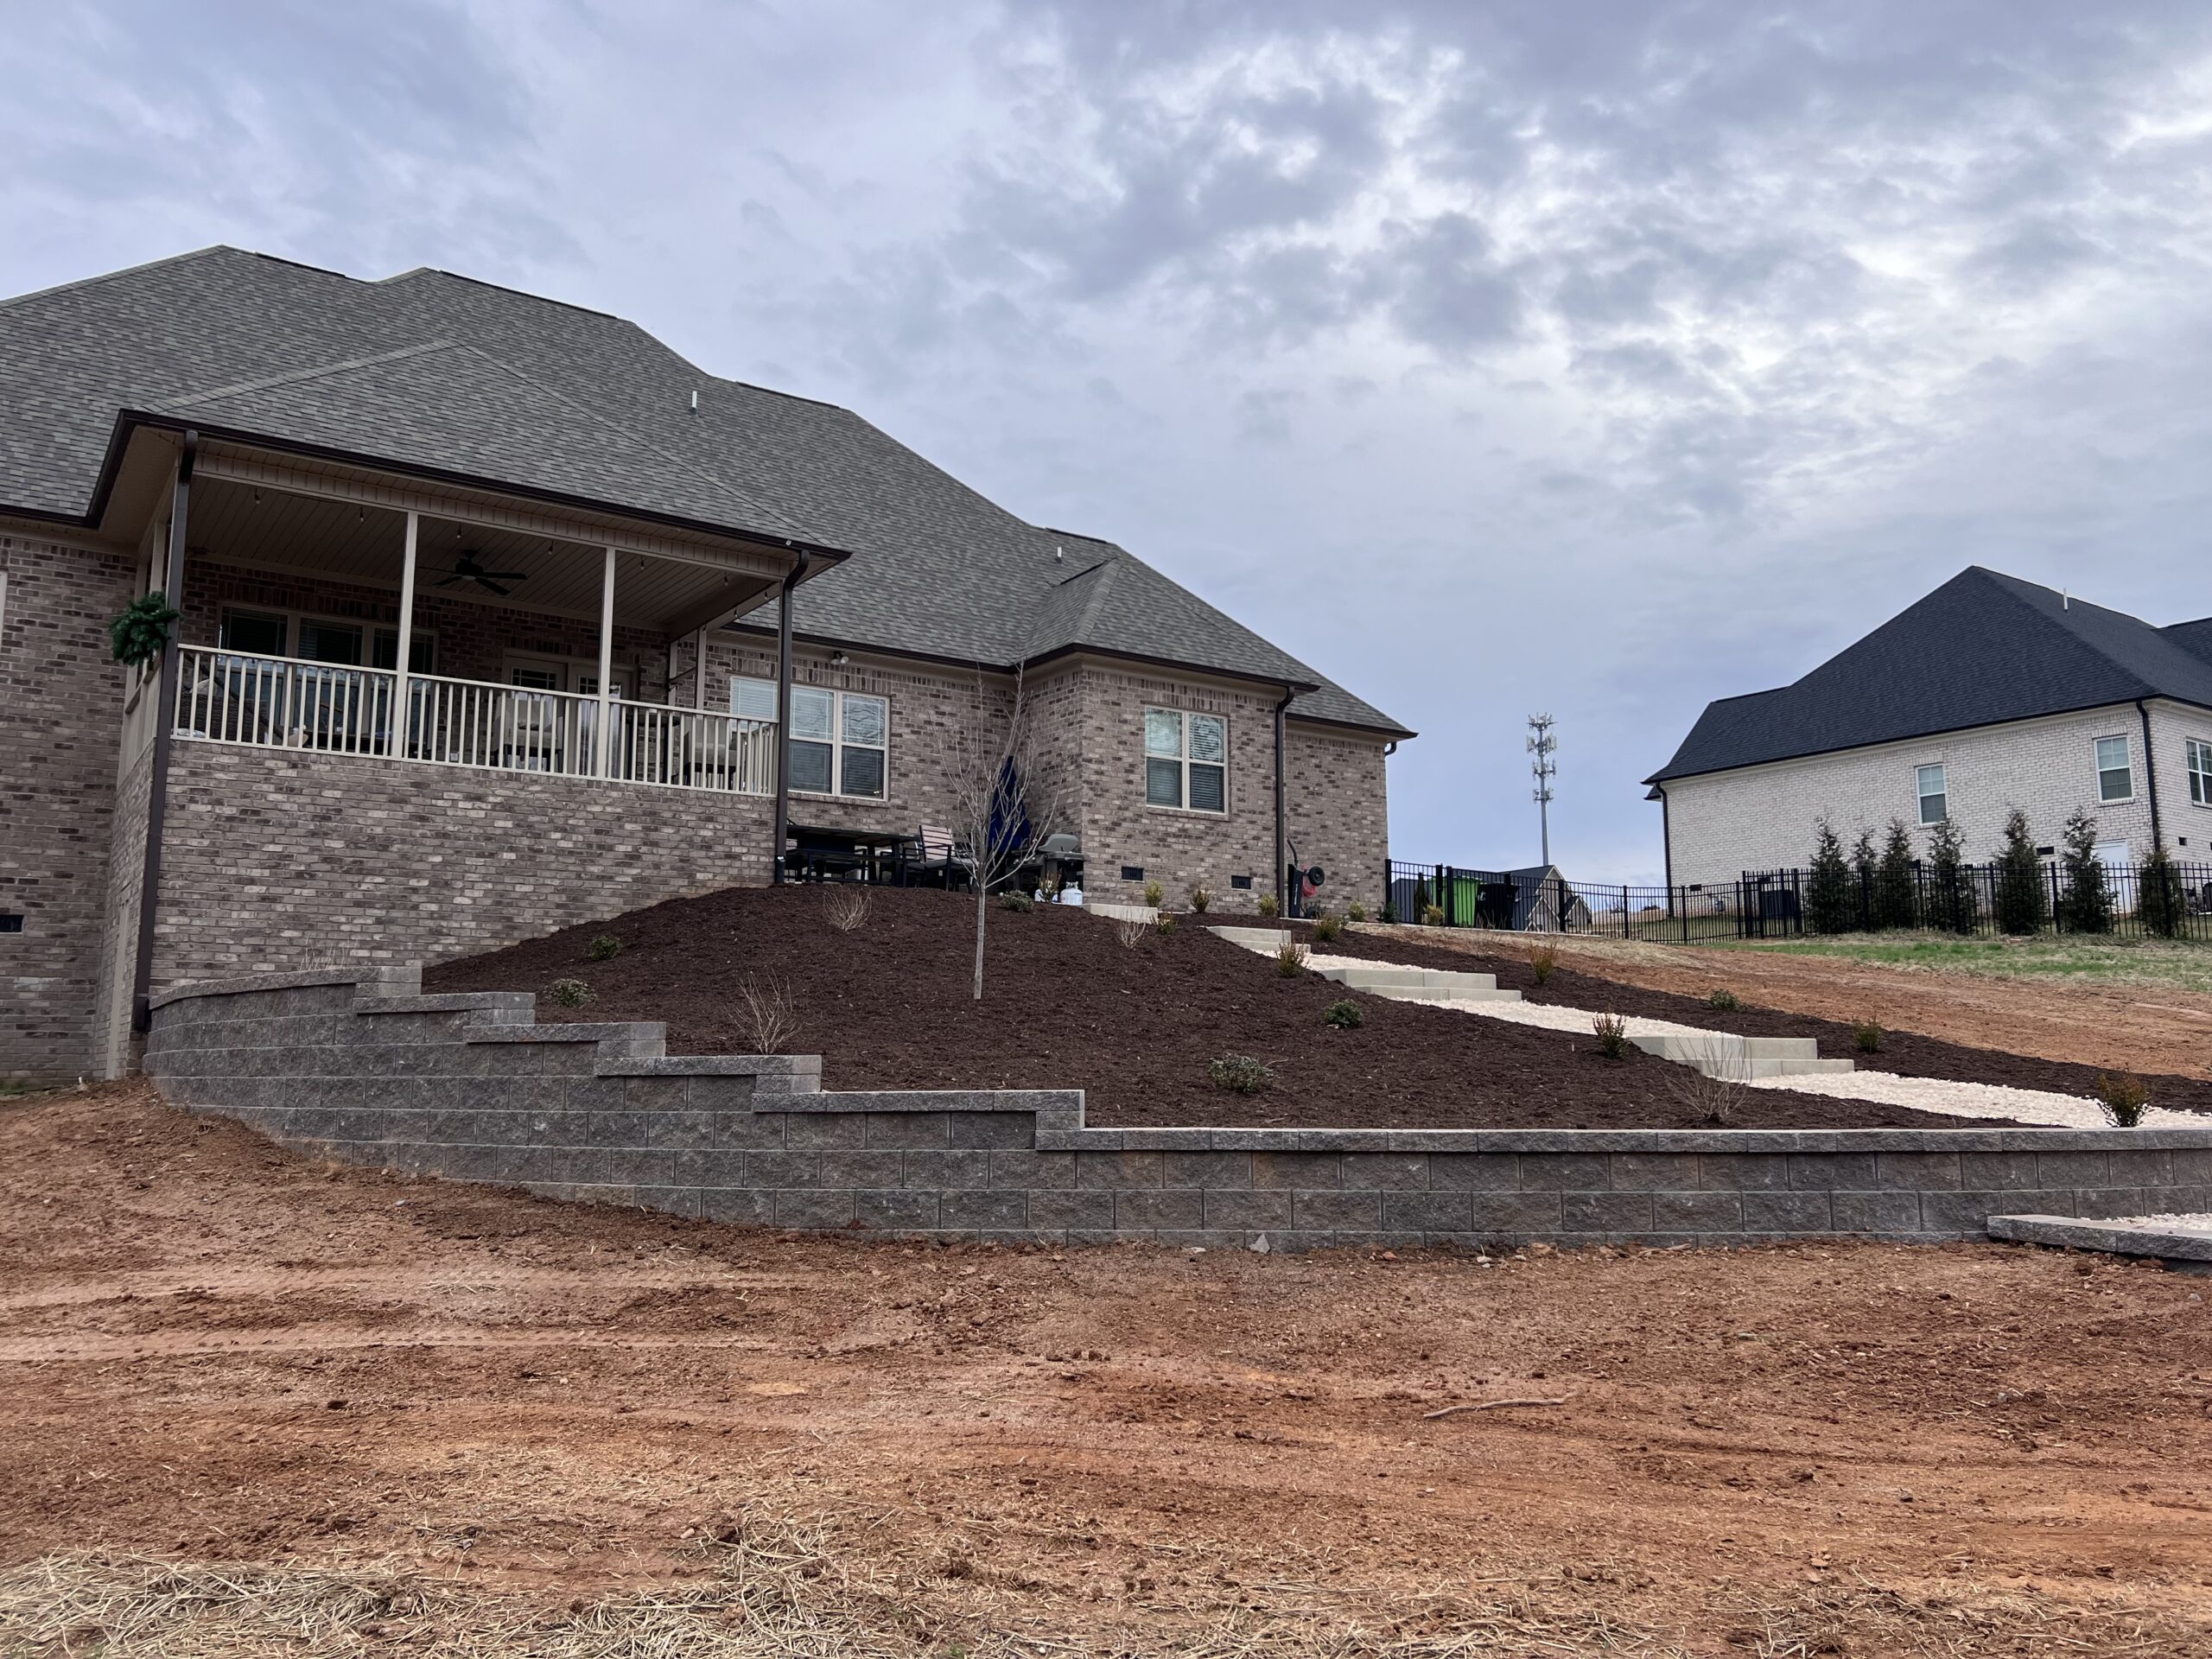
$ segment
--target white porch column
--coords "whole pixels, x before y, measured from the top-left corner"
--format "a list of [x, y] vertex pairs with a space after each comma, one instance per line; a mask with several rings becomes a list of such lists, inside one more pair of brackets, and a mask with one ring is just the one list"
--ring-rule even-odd
[[704, 651], [705, 630], [703, 626], [695, 631], [694, 647], [695, 709], [703, 711], [705, 705], [705, 670]]
[[411, 510], [405, 514], [402, 581], [397, 634], [396, 677], [391, 743], [394, 758], [407, 758], [412, 728], [410, 690], [412, 613], [416, 582], [419, 515]]
[[611, 546], [605, 548], [598, 670], [599, 725], [597, 772], [603, 778], [613, 775], [614, 735], [612, 726], [613, 700], [611, 690], [614, 616], [614, 590], [617, 559], [617, 550]]

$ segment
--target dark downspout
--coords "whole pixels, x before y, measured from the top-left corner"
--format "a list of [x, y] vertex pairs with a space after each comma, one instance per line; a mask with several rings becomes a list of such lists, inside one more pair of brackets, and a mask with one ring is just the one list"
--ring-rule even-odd
[[[166, 811], [167, 781], [170, 767], [179, 665], [181, 616], [162, 650], [154, 713], [155, 736], [150, 768], [131, 1009], [131, 1029], [143, 1035], [150, 1027], [150, 988]], [[196, 455], [197, 431], [188, 428], [183, 434], [173, 494], [164, 591], [168, 607], [181, 612], [191, 482]]]
[[789, 770], [793, 620], [792, 607], [793, 590], [810, 566], [811, 553], [800, 550], [791, 572], [784, 580], [780, 599], [778, 640], [778, 732], [774, 817], [772, 848], [772, 882], [784, 883], [787, 856], [789, 815]]
[[1661, 803], [1662, 812], [1662, 857], [1665, 883], [1669, 891], [1669, 909], [1671, 913], [1673, 887], [1671, 858], [1671, 833], [1669, 801], [1663, 786], [1653, 785]]
[[1287, 878], [1287, 854], [1286, 775], [1287, 737], [1287, 709], [1297, 694], [1294, 689], [1287, 687], [1275, 709], [1274, 725], [1274, 891], [1280, 918], [1287, 921], [1290, 912]]
[[2147, 782], [2154, 854], [2162, 847], [2159, 807], [2156, 776], [2155, 753], [2153, 748], [2151, 722], [2145, 700], [2139, 697], [2134, 700], [2141, 722], [2145, 742], [2145, 766]]

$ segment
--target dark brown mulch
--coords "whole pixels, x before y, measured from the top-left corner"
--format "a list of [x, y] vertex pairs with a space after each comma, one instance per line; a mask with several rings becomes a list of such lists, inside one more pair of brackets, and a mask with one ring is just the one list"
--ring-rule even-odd
[[[985, 1001], [969, 999], [975, 904], [964, 896], [918, 890], [878, 889], [868, 923], [849, 934], [829, 925], [823, 888], [735, 889], [663, 905], [429, 970], [429, 989], [536, 989], [541, 1020], [663, 1020], [673, 1053], [740, 1052], [752, 1047], [740, 1019], [738, 983], [747, 972], [790, 985], [802, 1027], [791, 1048], [823, 1054], [825, 1086], [842, 1089], [989, 1087], [1083, 1088], [1092, 1124], [1430, 1128], [1695, 1128], [1696, 1113], [1669, 1090], [1683, 1069], [1642, 1054], [1609, 1062], [1585, 1039], [1411, 1004], [1359, 997], [1365, 1023], [1347, 1032], [1323, 1022], [1342, 989], [1309, 973], [1285, 979], [1268, 960], [1213, 938], [1191, 921], [1124, 947], [1111, 923], [1072, 909], [989, 910]], [[1959, 1120], [1866, 1103], [1759, 1089], [1749, 1091], [1733, 1122], [1744, 1128], [1957, 1127]], [[1210, 1082], [1209, 1061], [1230, 1053], [1256, 1055], [1274, 1068], [1276, 1082], [1266, 1094], [1239, 1096]], [[585, 981], [594, 999], [582, 1008], [561, 1009], [542, 993], [564, 977]], [[622, 941], [616, 958], [591, 962], [587, 947], [601, 933]]]
[[[1908, 1032], [1885, 1030], [1878, 1052], [1865, 1054], [1857, 1048], [1852, 1027], [1837, 1021], [1747, 1005], [1726, 1013], [1694, 997], [1629, 985], [1572, 965], [1564, 954], [1541, 986], [1526, 958], [1439, 942], [1432, 945], [1400, 933], [1377, 936], [1348, 929], [1332, 943], [1314, 949], [1368, 959], [1494, 974], [1501, 988], [1518, 989], [1528, 1001], [1664, 1020], [1749, 1036], [1811, 1037], [1823, 1057], [1853, 1058], [1860, 1068], [1906, 1076], [2005, 1085], [2094, 1098], [2101, 1069], [1956, 1044]], [[2212, 1081], [2162, 1074], [2145, 1078], [2156, 1104], [2175, 1109], [2212, 1112]], [[1726, 960], [1715, 961], [1715, 987], [1726, 984]], [[1310, 938], [1310, 928], [1300, 924], [1299, 932]]]

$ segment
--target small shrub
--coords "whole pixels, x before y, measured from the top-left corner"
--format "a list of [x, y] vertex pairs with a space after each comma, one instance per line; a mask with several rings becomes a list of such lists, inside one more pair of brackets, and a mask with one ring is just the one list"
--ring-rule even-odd
[[1137, 947], [1152, 930], [1152, 924], [1141, 917], [1124, 917], [1117, 918], [1115, 925], [1118, 941], [1125, 948], [1133, 949]]
[[1345, 913], [1346, 919], [1354, 924], [1364, 923], [1368, 918], [1368, 913], [1365, 906], [1361, 901], [1354, 900], [1347, 904]]
[[1285, 977], [1294, 977], [1305, 971], [1309, 957], [1307, 948], [1294, 941], [1283, 944], [1275, 954], [1278, 974]]
[[1217, 1085], [1242, 1095], [1251, 1095], [1266, 1091], [1274, 1081], [1272, 1069], [1257, 1058], [1242, 1055], [1228, 1055], [1213, 1059], [1209, 1065], [1209, 1076]]
[[1173, 915], [1162, 913], [1159, 916], [1154, 925], [1158, 933], [1163, 936], [1172, 934], [1175, 928], [1175, 919]]
[[1869, 1015], [1853, 1021], [1853, 1032], [1855, 1046], [1859, 1052], [1871, 1054], [1881, 1052], [1885, 1032], [1881, 1023]]
[[620, 954], [624, 947], [621, 940], [611, 935], [602, 934], [593, 938], [588, 948], [588, 956], [591, 961], [601, 962], [611, 960]]
[[1273, 892], [1262, 893], [1256, 902], [1258, 912], [1262, 916], [1272, 918], [1280, 913], [1280, 901]]
[[1596, 1016], [1592, 1021], [1599, 1054], [1610, 1060], [1620, 1060], [1626, 1057], [1629, 1047], [1625, 1018], [1616, 1014], [1608, 1013]]
[[868, 920], [872, 908], [872, 893], [865, 885], [839, 884], [830, 888], [823, 899], [824, 918], [835, 931], [849, 934], [860, 929]]
[[594, 1000], [594, 993], [584, 982], [572, 978], [563, 978], [554, 982], [546, 988], [546, 995], [556, 1005], [565, 1007], [577, 1007], [584, 1006]]
[[1210, 890], [1202, 885], [1195, 885], [1189, 890], [1188, 898], [1191, 909], [1195, 913], [1203, 915], [1208, 911], [1212, 897]]
[[1015, 890], [1009, 890], [1000, 895], [999, 902], [1001, 908], [1019, 913], [1028, 913], [1035, 908], [1035, 901], [1029, 893]]
[[1332, 943], [1338, 939], [1341, 932], [1342, 923], [1336, 916], [1325, 912], [1314, 918], [1312, 926], [1313, 938], [1318, 943]]
[[1363, 1011], [1359, 1004], [1349, 999], [1341, 999], [1331, 1004], [1323, 1015], [1325, 1023], [1335, 1027], [1345, 1029], [1358, 1028], [1363, 1022]]
[[1386, 925], [1395, 925], [1398, 919], [1395, 901], [1386, 900], [1380, 913], [1380, 921]]
[[1440, 905], [1431, 903], [1422, 906], [1421, 912], [1421, 921], [1423, 925], [1440, 926], [1444, 925], [1445, 912]]
[[1142, 890], [1143, 901], [1147, 906], [1156, 909], [1160, 907], [1164, 899], [1164, 888], [1157, 880], [1146, 881]]
[[1724, 988], [1716, 989], [1710, 994], [1707, 1000], [1709, 1007], [1719, 1012], [1735, 1012], [1740, 1008], [1740, 1002], [1735, 993]]
[[739, 983], [738, 1022], [755, 1054], [772, 1054], [783, 1052], [798, 1029], [795, 1000], [788, 982], [772, 975], [759, 976], [748, 972]]
[[1557, 964], [1559, 952], [1556, 944], [1548, 943], [1539, 946], [1530, 953], [1529, 963], [1536, 984], [1541, 986], [1546, 983]]
[[2142, 1078], [2131, 1074], [2100, 1073], [2096, 1083], [2097, 1095], [2106, 1117], [2117, 1128], [2140, 1128], [2150, 1101], [2149, 1089]]

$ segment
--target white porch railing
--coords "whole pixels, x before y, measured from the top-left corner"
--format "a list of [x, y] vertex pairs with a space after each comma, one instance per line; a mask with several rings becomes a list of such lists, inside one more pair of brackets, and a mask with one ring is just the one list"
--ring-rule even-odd
[[177, 736], [254, 747], [311, 749], [504, 771], [549, 772], [642, 784], [766, 796], [774, 790], [774, 724], [713, 712], [611, 700], [613, 741], [603, 756], [597, 741], [602, 706], [597, 696], [417, 674], [408, 675], [408, 715], [404, 739], [396, 742], [392, 716], [398, 677], [395, 671], [181, 646], [175, 728]]

